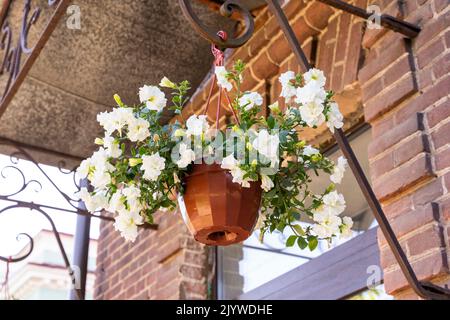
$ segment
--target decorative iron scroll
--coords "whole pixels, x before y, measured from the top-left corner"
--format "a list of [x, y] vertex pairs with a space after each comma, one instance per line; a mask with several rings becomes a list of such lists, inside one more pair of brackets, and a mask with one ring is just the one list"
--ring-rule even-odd
[[[18, 186], [13, 190], [6, 191], [6, 193], [0, 192], [0, 201], [10, 203], [0, 210], [0, 214], [20, 208], [29, 209], [30, 213], [38, 213], [46, 218], [50, 224], [65, 265], [72, 280], [75, 281], [73, 271], [66, 252], [63, 246], [59, 233], [53, 220], [46, 210], [56, 210], [78, 214], [92, 215], [78, 207], [80, 200], [75, 199], [63, 191], [51, 178], [41, 165], [37, 163], [33, 157], [22, 147], [6, 139], [0, 139], [0, 146], [13, 150], [10, 154], [10, 164], [0, 168], [0, 179], [4, 180], [13, 179], [18, 182]], [[26, 160], [36, 169], [35, 171], [51, 185], [55, 192], [61, 195], [70, 206], [71, 209], [43, 204], [34, 202], [21, 201], [19, 196], [33, 186], [35, 192], [40, 192], [43, 188], [43, 183], [36, 179], [28, 179], [23, 171], [19, 166], [19, 162]], [[27, 251], [22, 255], [18, 257], [4, 257], [0, 256], [0, 260], [8, 264], [22, 261], [28, 257], [32, 252], [34, 248], [34, 243], [32, 237], [26, 233], [18, 234], [28, 238], [29, 244]], [[73, 176], [73, 182], [76, 190], [80, 189], [75, 177], [75, 170], [64, 170], [65, 165], [65, 161], [60, 161], [58, 165], [59, 171], [63, 174]], [[98, 217], [110, 219], [114, 218], [95, 215]], [[76, 292], [80, 297], [80, 292]]]
[[[19, 179], [21, 185], [15, 190], [10, 191], [5, 194], [0, 193], [0, 201], [6, 201], [14, 204], [0, 211], [0, 214], [5, 211], [17, 208], [26, 208], [43, 212], [48, 209], [89, 216], [91, 217], [113, 222], [114, 218], [101, 212], [93, 214], [84, 209], [84, 206], [80, 206], [81, 200], [76, 199], [65, 192], [55, 183], [44, 169], [25, 148], [8, 139], [0, 138], [0, 146], [14, 150], [9, 155], [11, 164], [0, 169], [0, 179], [7, 179], [10, 174], [15, 172], [15, 177]], [[54, 192], [60, 194], [71, 208], [65, 208], [52, 206], [44, 204], [19, 200], [17, 196], [33, 185], [36, 187], [35, 191], [38, 192], [42, 190], [43, 186], [41, 182], [35, 179], [27, 179], [24, 173], [18, 165], [21, 160], [28, 160], [36, 170], [52, 187]], [[66, 162], [62, 160], [58, 162], [58, 170], [63, 174], [71, 176], [76, 191], [80, 191], [80, 184], [76, 177], [76, 167], [70, 170], [65, 170]], [[146, 229], [156, 229], [157, 225], [145, 224], [142, 227]]]
[[[37, 213], [43, 216], [49, 221], [67, 270], [73, 281], [76, 281], [73, 277], [74, 273], [54, 222], [47, 210], [57, 210], [64, 213], [71, 213], [79, 215], [83, 215], [113, 222], [114, 218], [99, 212], [94, 214], [90, 213], [81, 205], [81, 201], [63, 191], [63, 189], [54, 182], [43, 166], [39, 164], [29, 152], [22, 146], [14, 142], [7, 139], [0, 138], [0, 146], [2, 150], [11, 150], [9, 157], [9, 164], [0, 169], [0, 180], [2, 180], [2, 186], [5, 182], [14, 181], [18, 184], [15, 188], [13, 183], [7, 185], [15, 189], [4, 192], [0, 191], [0, 202], [4, 202], [9, 203], [4, 207], [0, 208], [0, 216], [4, 213], [17, 209], [29, 209], [29, 213]], [[53, 189], [51, 191], [62, 196], [69, 207], [61, 207], [30, 201], [23, 201], [20, 196], [33, 187], [35, 192], [39, 192], [43, 190], [44, 186], [44, 182]], [[0, 261], [7, 263], [14, 263], [22, 261], [28, 257], [32, 252], [34, 247], [34, 243], [32, 237], [26, 233], [22, 233], [17, 236], [25, 236], [29, 241], [29, 246], [27, 250], [23, 255], [16, 257], [6, 257], [0, 256]], [[64, 169], [66, 165], [65, 161], [61, 160], [58, 164], [57, 170], [62, 174], [71, 176], [73, 183], [73, 188], [75, 192], [80, 190], [80, 184], [76, 177], [75, 168], [68, 170]], [[35, 173], [39, 174], [41, 180], [34, 178], [28, 178], [24, 172], [19, 166], [24, 160], [28, 162]], [[156, 225], [145, 224], [141, 227], [148, 229], [157, 229]], [[80, 292], [76, 293], [81, 297]]]
[[205, 26], [195, 14], [192, 8], [189, 0], [180, 0], [179, 2], [182, 10], [197, 32], [220, 48], [231, 48], [240, 47], [248, 41], [252, 35], [254, 30], [254, 21], [250, 12], [244, 7], [239, 4], [239, 1], [228, 0], [224, 2], [220, 8], [220, 12], [222, 16], [229, 17], [234, 13], [238, 13], [245, 21], [245, 29], [242, 35], [237, 38], [228, 37], [226, 40], [218, 35], [218, 30], [211, 30]]
[[[48, 9], [53, 10], [53, 13], [40, 35], [36, 43], [32, 46], [29, 45], [28, 40], [29, 31], [38, 22], [43, 8], [37, 7], [32, 8], [32, 0], [23, 0], [23, 13], [20, 25], [20, 34], [14, 35], [8, 18], [8, 14], [14, 1], [10, 0], [4, 0], [0, 18], [1, 27], [0, 46], [2, 60], [0, 64], [0, 77], [6, 77], [4, 88], [0, 89], [0, 118], [5, 111], [8, 105], [23, 82], [26, 76], [53, 32], [62, 15], [64, 14], [71, 0], [47, 0]], [[16, 4], [20, 1], [16, 0]]]

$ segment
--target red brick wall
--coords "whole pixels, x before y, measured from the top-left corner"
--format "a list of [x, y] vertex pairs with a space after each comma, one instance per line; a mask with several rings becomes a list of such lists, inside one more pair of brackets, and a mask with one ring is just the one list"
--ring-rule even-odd
[[[387, 30], [369, 30], [361, 19], [333, 9], [316, 1], [295, 0], [287, 3], [283, 8], [306, 53], [318, 67], [327, 73], [329, 88], [337, 93], [336, 97], [346, 118], [345, 130], [350, 130], [365, 120], [372, 125], [373, 141], [368, 147], [374, 189], [417, 272], [421, 279], [432, 279], [439, 283], [449, 282], [448, 259], [450, 228], [450, 199], [448, 191], [450, 184], [450, 111], [448, 96], [450, 84], [449, 68], [450, 50], [449, 11], [446, 0], [406, 0], [401, 8], [396, 0], [369, 1], [365, 0], [348, 1], [362, 7], [375, 3], [381, 6], [382, 11], [421, 25], [424, 31], [409, 44], [399, 35]], [[97, 278], [95, 298], [102, 299], [207, 298], [210, 262], [207, 248], [195, 243], [177, 215], [165, 213], [156, 219], [160, 226], [159, 231], [143, 230], [134, 245], [125, 244], [108, 223], [102, 225], [99, 247]], [[274, 101], [281, 89], [277, 80], [279, 74], [289, 69], [300, 70], [290, 49], [274, 18], [265, 8], [257, 14], [256, 22], [257, 30], [247, 45], [228, 53], [227, 67], [238, 57], [247, 63], [244, 90], [256, 90], [264, 96], [267, 104]], [[379, 240], [387, 290], [400, 298], [413, 297], [381, 234]], [[185, 119], [193, 113], [200, 113], [204, 107], [210, 82], [208, 78], [198, 89], [178, 120]], [[331, 136], [323, 125], [319, 129], [302, 131], [302, 137], [316, 144], [329, 143]], [[209, 111], [210, 118], [215, 119], [217, 94], [212, 99]], [[225, 123], [231, 112], [221, 109], [221, 124]]]
[[159, 213], [155, 222], [160, 225], [158, 230], [141, 230], [135, 244], [126, 243], [114, 229], [112, 223], [102, 222], [101, 227], [98, 250], [95, 291], [94, 295], [96, 299], [206, 299], [208, 292], [208, 272], [210, 268], [208, 248], [195, 242], [188, 232], [178, 213]]
[[[410, 43], [404, 41], [400, 35], [384, 30], [367, 30], [363, 39], [363, 45], [366, 50], [366, 59], [359, 73], [359, 80], [362, 86], [365, 120], [371, 123], [373, 130], [373, 140], [369, 147], [373, 186], [412, 264], [420, 279], [432, 279], [441, 284], [449, 282], [448, 257], [449, 250], [450, 200], [448, 191], [450, 184], [450, 105], [448, 100], [450, 84], [450, 15], [448, 1], [434, 0], [412, 0], [399, 7], [397, 1], [380, 1], [383, 11], [420, 25], [423, 29], [419, 36]], [[381, 251], [381, 262], [385, 272], [385, 285], [387, 290], [400, 298], [417, 298], [406, 286], [406, 281], [380, 232], [379, 243]]]

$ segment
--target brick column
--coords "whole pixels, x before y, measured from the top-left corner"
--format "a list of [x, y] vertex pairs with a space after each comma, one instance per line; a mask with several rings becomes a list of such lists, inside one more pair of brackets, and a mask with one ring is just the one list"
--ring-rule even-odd
[[98, 246], [97, 266], [94, 299], [118, 299], [122, 300], [137, 299], [208, 299], [208, 274], [210, 270], [209, 253], [206, 247], [194, 241], [177, 212], [169, 213], [157, 213], [155, 222], [159, 224], [159, 230], [142, 230], [134, 244], [126, 243], [114, 229], [112, 222], [102, 222]]
[[[403, 18], [407, 21], [419, 24], [423, 29], [417, 39], [406, 41], [399, 35], [385, 29], [377, 30], [366, 30], [362, 43], [366, 51], [365, 60], [358, 77], [362, 87], [365, 118], [372, 126], [373, 140], [369, 147], [369, 155], [374, 189], [414, 269], [421, 280], [430, 280], [440, 285], [450, 283], [449, 263], [450, 207], [450, 106], [449, 99], [450, 77], [450, 7], [447, 0], [412, 0], [399, 7], [398, 1], [383, 1], [382, 12]], [[386, 290], [399, 299], [418, 298], [409, 287], [383, 237], [379, 232], [379, 243]]]

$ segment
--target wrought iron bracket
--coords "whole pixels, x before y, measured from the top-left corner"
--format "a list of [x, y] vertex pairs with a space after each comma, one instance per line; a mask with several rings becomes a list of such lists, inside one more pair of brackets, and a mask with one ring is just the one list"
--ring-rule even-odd
[[239, 14], [245, 21], [245, 29], [241, 37], [224, 39], [218, 36], [218, 31], [212, 31], [204, 25], [194, 12], [192, 8], [189, 0], [179, 0], [181, 8], [184, 14], [196, 31], [203, 37], [221, 49], [228, 48], [233, 48], [240, 47], [248, 41], [252, 35], [254, 30], [254, 23], [252, 15], [246, 8], [241, 6], [238, 1], [230, 0], [225, 1], [220, 8], [220, 12], [224, 17], [229, 17], [234, 13]]
[[[409, 284], [418, 296], [427, 299], [450, 300], [450, 291], [431, 283], [419, 281], [388, 220], [382, 209], [381, 205], [377, 198], [352, 149], [345, 134], [342, 130], [336, 130], [334, 136], [338, 145], [347, 159], [350, 167], [390, 247], [399, 265]], [[216, 32], [207, 29], [193, 12], [188, 0], [179, 0], [183, 12], [190, 23], [204, 38], [222, 48], [232, 48], [241, 46], [250, 39], [254, 24], [252, 18], [244, 8], [234, 1], [226, 1], [222, 7], [221, 14], [227, 13], [226, 17], [233, 11], [244, 13], [246, 28], [243, 36], [237, 40], [224, 41], [216, 36]], [[299, 63], [305, 71], [312, 68], [281, 7], [277, 0], [266, 0], [267, 5], [274, 16], [288, 41], [291, 48]], [[383, 14], [379, 17], [382, 25], [411, 39], [417, 36], [421, 30], [419, 26], [414, 25], [388, 15]], [[340, 0], [317, 0], [323, 3], [365, 19], [369, 19], [373, 15], [362, 8], [351, 5]]]
[[[111, 222], [115, 221], [114, 217], [105, 215], [100, 212], [93, 214], [87, 211], [83, 203], [79, 200], [73, 198], [66, 193], [53, 181], [51, 177], [27, 150], [33, 150], [48, 153], [48, 150], [43, 150], [36, 147], [27, 146], [4, 138], [0, 138], [0, 146], [6, 150], [12, 149], [10, 155], [10, 159], [11, 165], [4, 166], [0, 171], [0, 178], [6, 179], [8, 170], [17, 175], [21, 182], [16, 191], [8, 189], [7, 194], [0, 193], [0, 202], [7, 202], [7, 206], [0, 209], [0, 214], [17, 209], [28, 209], [36, 212], [42, 215], [49, 221], [66, 268], [73, 282], [75, 279], [75, 274], [62, 243], [59, 233], [53, 220], [46, 210], [56, 210], [66, 213], [70, 213], [89, 218], [96, 218]], [[39, 181], [35, 179], [27, 179], [24, 172], [18, 166], [21, 159], [29, 161], [34, 169], [45, 179], [42, 180], [48, 182], [57, 194], [61, 195], [70, 207], [59, 207], [37, 202], [32, 202], [20, 200], [20, 194], [32, 185], [37, 187], [37, 192], [43, 188], [43, 184]], [[28, 249], [22, 255], [14, 257], [8, 257], [0, 256], [0, 262], [9, 263], [16, 263], [25, 260], [32, 252], [34, 248], [34, 242], [31, 236], [25, 233], [17, 235], [28, 237], [29, 243]], [[58, 168], [61, 173], [67, 175], [71, 175], [75, 190], [80, 190], [81, 185], [76, 181], [75, 169], [69, 170], [62, 169], [67, 166], [64, 160], [58, 163]], [[84, 299], [84, 282], [80, 287], [73, 290], [72, 297], [80, 300]], [[146, 223], [140, 228], [157, 230], [158, 225]], [[87, 271], [85, 267], [80, 272], [85, 275]], [[55, 153], [54, 156], [62, 156], [61, 154]]]

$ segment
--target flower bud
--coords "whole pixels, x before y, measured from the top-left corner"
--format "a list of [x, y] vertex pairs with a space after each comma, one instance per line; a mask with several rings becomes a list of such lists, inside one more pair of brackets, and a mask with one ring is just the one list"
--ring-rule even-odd
[[302, 140], [303, 141], [299, 141], [296, 145], [296, 147], [301, 148], [302, 148], [306, 145], [306, 141]]
[[329, 193], [335, 190], [335, 184], [333, 183], [331, 183], [327, 188], [325, 192], [328, 193]]
[[123, 107], [124, 105], [119, 95], [118, 94], [114, 94], [114, 96], [113, 96], [115, 101], [119, 107]]
[[160, 136], [158, 134], [154, 134], [153, 136], [153, 140], [154, 142], [158, 142], [160, 140]]
[[314, 162], [317, 162], [321, 160], [322, 159], [322, 155], [320, 154], [315, 154], [311, 156], [311, 160]]
[[95, 144], [98, 145], [103, 145], [104, 143], [103, 139], [99, 138], [96, 138], [95, 140]]
[[251, 163], [251, 165], [255, 167], [256, 165], [257, 167], [258, 163], [256, 159], [254, 159]]
[[181, 129], [177, 129], [174, 133], [174, 136], [177, 137], [181, 137], [185, 135], [185, 130]]
[[280, 110], [278, 101], [276, 101], [276, 102], [270, 105], [269, 104], [269, 109], [270, 109], [272, 113], [280, 113]]
[[130, 158], [128, 162], [129, 162], [129, 166], [132, 167], [136, 166], [141, 163], [142, 163], [142, 159], [138, 158]]
[[159, 85], [162, 87], [175, 89], [176, 87], [175, 83], [174, 83], [167, 78], [168, 77], [163, 77]]

